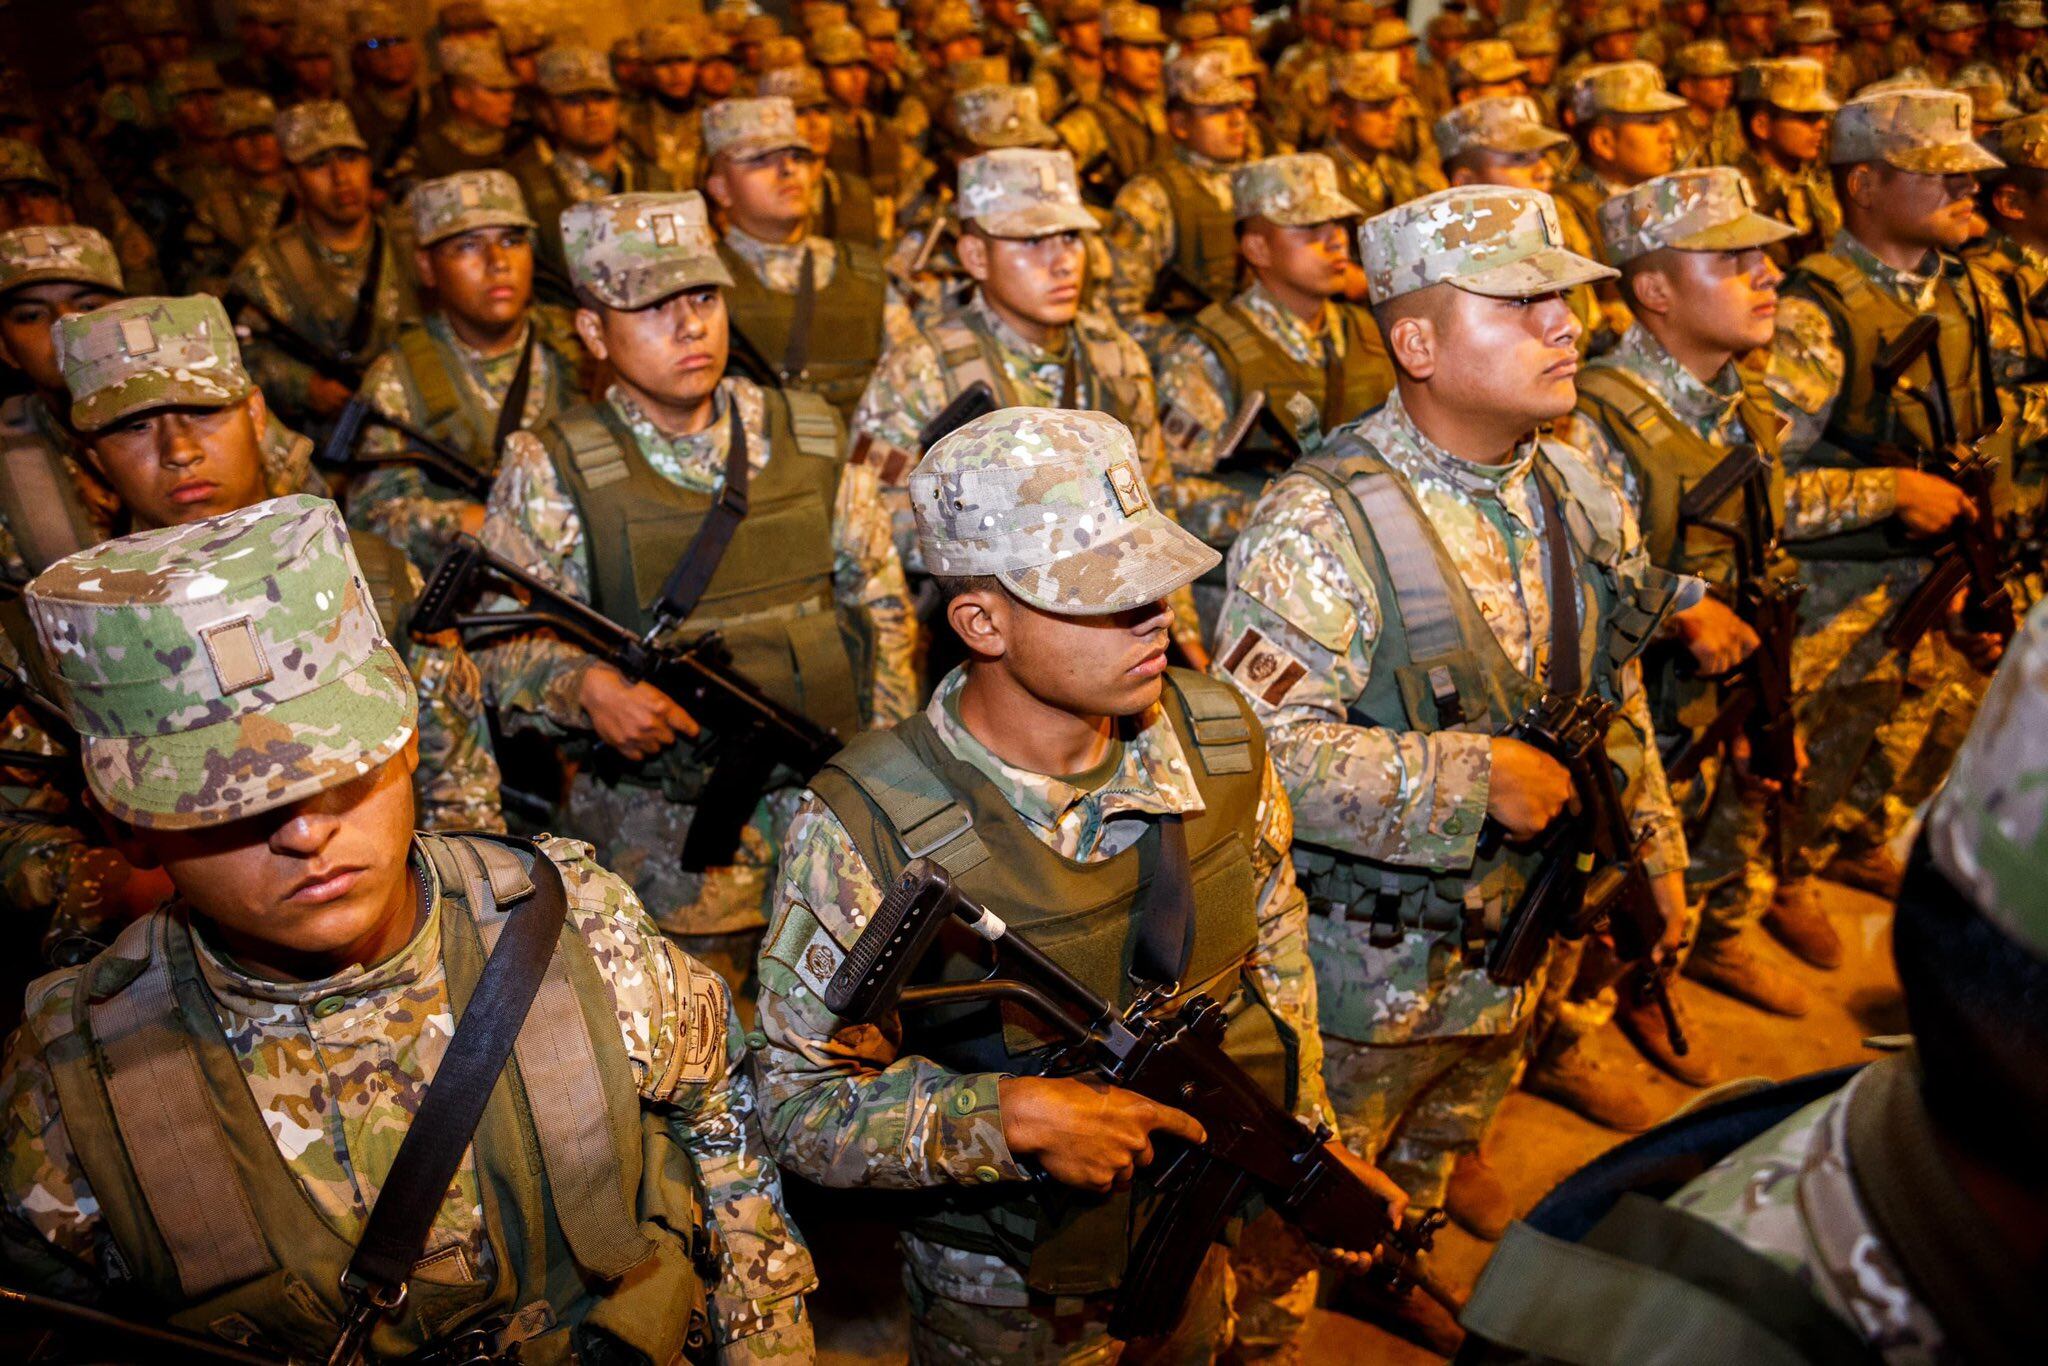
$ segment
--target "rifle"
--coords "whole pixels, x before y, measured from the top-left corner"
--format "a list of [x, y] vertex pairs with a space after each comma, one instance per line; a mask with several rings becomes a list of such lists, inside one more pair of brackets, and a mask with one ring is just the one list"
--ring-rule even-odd
[[[411, 627], [423, 638], [448, 629], [497, 635], [545, 628], [577, 643], [633, 681], [646, 681], [669, 696], [705, 728], [713, 764], [682, 851], [682, 866], [691, 872], [730, 863], [745, 825], [777, 766], [787, 766], [807, 778], [843, 745], [841, 737], [770, 698], [732, 666], [730, 652], [716, 631], [674, 647], [656, 643], [681, 622], [668, 606], [691, 560], [680, 561], [655, 604], [653, 625], [641, 637], [491, 552], [471, 536], [461, 535], [442, 558], [419, 597]], [[492, 579], [525, 600], [522, 609], [468, 613], [461, 610]]]
[[[1968, 631], [2010, 640], [2017, 626], [2013, 601], [2003, 578], [2006, 557], [1995, 518], [1992, 491], [1997, 472], [1979, 444], [1962, 443], [1949, 402], [1944, 363], [1938, 346], [1939, 322], [1932, 315], [1920, 315], [1899, 332], [1873, 359], [1873, 376], [1880, 393], [1896, 390], [1920, 405], [1926, 413], [1933, 450], [1906, 452], [1879, 447], [1878, 456], [1938, 475], [1965, 492], [1976, 515], [1958, 523], [1935, 556], [1933, 566], [1900, 605], [1885, 633], [1885, 645], [1902, 655], [1910, 652], [1927, 631], [1944, 619], [1957, 593], [1964, 593], [1963, 624]], [[1926, 390], [1905, 377], [1904, 371], [1923, 354], [1929, 363], [1932, 385]]]
[[262, 303], [245, 293], [235, 292], [224, 296], [222, 302], [231, 320], [246, 308], [265, 324], [264, 339], [276, 345], [287, 354], [333, 381], [347, 385], [351, 390], [360, 389], [369, 362], [327, 346], [282, 320]]
[[[396, 464], [415, 465], [480, 502], [487, 501], [493, 481], [492, 476], [478, 468], [453, 447], [380, 410], [360, 391], [345, 404], [326, 443], [317, 450], [316, 460], [321, 466], [343, 472]], [[383, 426], [405, 438], [409, 445], [399, 452], [379, 455], [359, 455], [353, 449], [367, 424]]]
[[[1605, 747], [1615, 705], [1589, 692], [1576, 695], [1546, 693], [1505, 733], [1543, 751], [1567, 770], [1574, 790], [1570, 806], [1537, 837], [1538, 865], [1486, 959], [1487, 976], [1503, 986], [1526, 983], [1546, 958], [1552, 938], [1576, 939], [1604, 924], [1620, 960], [1643, 965], [1634, 976], [1639, 1003], [1656, 1005], [1674, 1053], [1684, 1056], [1690, 1049], [1670, 998], [1667, 970], [1653, 962], [1664, 924], [1635, 847]], [[1479, 839], [1480, 855], [1495, 853], [1506, 836], [1505, 829], [1489, 817]]]
[[30, 1352], [26, 1359], [37, 1361], [81, 1360], [101, 1363], [122, 1362], [174, 1363], [183, 1366], [290, 1366], [288, 1360], [175, 1329], [137, 1323], [103, 1311], [0, 1285], [0, 1320], [12, 1327], [23, 1324], [31, 1331], [51, 1332], [53, 1327], [72, 1330], [83, 1340], [75, 1354], [46, 1355], [46, 1345]]
[[991, 385], [985, 380], [978, 380], [956, 396], [919, 430], [919, 450], [927, 451], [940, 440], [970, 422], [998, 410]]
[[[1377, 1254], [1373, 1273], [1398, 1292], [1413, 1283], [1456, 1315], [1463, 1302], [1419, 1261], [1445, 1218], [1440, 1210], [1420, 1212], [1396, 1226], [1383, 1200], [1325, 1147], [1329, 1135], [1311, 1130], [1275, 1101], [1222, 1049], [1226, 1009], [1206, 994], [1169, 1006], [1166, 989], [1147, 990], [1123, 1012], [1081, 983], [1028, 940], [957, 890], [941, 865], [922, 857], [909, 863], [829, 982], [824, 1001], [835, 1014], [865, 1023], [894, 1010], [915, 1010], [983, 1000], [1012, 1002], [1034, 1012], [1068, 1041], [1048, 1062], [1047, 1072], [1088, 1073], [1193, 1115], [1208, 1133], [1204, 1145], [1183, 1147], [1165, 1163], [1157, 1180], [1160, 1201], [1140, 1234], [1109, 1319], [1110, 1334], [1127, 1340], [1166, 1332], [1177, 1321], [1208, 1247], [1254, 1194], [1321, 1246]], [[905, 985], [941, 931], [954, 921], [990, 944], [995, 961], [989, 977], [975, 981]]]
[[1191, 316], [1217, 300], [1202, 286], [1187, 275], [1176, 262], [1168, 262], [1158, 272], [1144, 306], [1145, 312], [1160, 313], [1173, 318]]

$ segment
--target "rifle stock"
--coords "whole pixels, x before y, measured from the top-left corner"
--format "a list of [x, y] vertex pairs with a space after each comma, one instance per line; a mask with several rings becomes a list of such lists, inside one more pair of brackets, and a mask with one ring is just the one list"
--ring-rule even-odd
[[[343, 408], [325, 445], [319, 448], [317, 459], [322, 466], [344, 471], [358, 470], [393, 464], [411, 464], [466, 493], [476, 502], [486, 502], [494, 479], [450, 446], [375, 407], [366, 396], [358, 392]], [[383, 426], [404, 438], [408, 444], [402, 451], [384, 455], [363, 456], [354, 449], [367, 425]]]
[[992, 386], [985, 380], [978, 380], [953, 398], [921, 428], [918, 437], [920, 450], [927, 451], [945, 437], [972, 421], [998, 410]]
[[332, 380], [346, 385], [352, 390], [360, 388], [369, 363], [343, 354], [322, 344], [284, 321], [259, 301], [247, 294], [235, 293], [223, 298], [223, 304], [231, 320], [245, 310], [256, 315], [264, 324], [263, 339]]

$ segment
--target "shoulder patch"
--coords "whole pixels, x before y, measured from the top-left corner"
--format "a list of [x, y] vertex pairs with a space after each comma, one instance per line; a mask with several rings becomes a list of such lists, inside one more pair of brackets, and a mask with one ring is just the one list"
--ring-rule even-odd
[[683, 954], [689, 975], [682, 985], [678, 1026], [676, 1080], [688, 1083], [704, 1083], [716, 1076], [725, 1054], [730, 1008], [729, 989], [715, 971]]
[[808, 908], [793, 901], [772, 939], [762, 950], [763, 956], [784, 966], [821, 1001], [828, 984], [845, 957], [845, 951]]
[[1221, 657], [1221, 666], [1228, 676], [1247, 695], [1269, 706], [1278, 706], [1308, 673], [1308, 665], [1285, 646], [1257, 628], [1247, 628]]

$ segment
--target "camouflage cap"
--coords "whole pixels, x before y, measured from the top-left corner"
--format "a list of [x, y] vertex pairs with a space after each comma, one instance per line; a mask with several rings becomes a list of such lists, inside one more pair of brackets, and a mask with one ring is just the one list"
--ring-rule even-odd
[[1486, 39], [1468, 43], [1449, 59], [1447, 79], [1453, 89], [1474, 85], [1502, 83], [1527, 76], [1529, 69], [1508, 41], [1497, 39]]
[[252, 390], [234, 330], [220, 301], [209, 294], [177, 298], [147, 297], [123, 300], [85, 314], [61, 318], [53, 330], [57, 361], [72, 398], [71, 425], [87, 434], [136, 414], [166, 407], [222, 408], [240, 401]]
[[1105, 9], [1104, 0], [1055, 0], [1049, 7], [1049, 16], [1054, 25], [1073, 25], [1102, 19]]
[[1173, 36], [1177, 43], [1183, 47], [1217, 38], [1221, 33], [1221, 28], [1215, 14], [1185, 11], [1174, 21]]
[[352, 41], [360, 43], [375, 39], [410, 37], [412, 30], [397, 6], [389, 0], [361, 0], [356, 4], [351, 6], [348, 13], [348, 33]]
[[491, 90], [510, 90], [518, 88], [519, 80], [509, 66], [500, 39], [494, 33], [482, 35], [463, 34], [443, 38], [438, 45], [438, 53], [444, 78], [451, 83]]
[[801, 16], [801, 24], [807, 34], [826, 27], [848, 24], [851, 13], [847, 5], [829, 0], [808, 0], [798, 6]]
[[961, 161], [957, 178], [957, 213], [992, 237], [1033, 238], [1075, 231], [1096, 231], [1099, 225], [1082, 201], [1073, 156], [1068, 150], [1012, 147], [987, 151]]
[[1380, 6], [1368, 0], [1341, 0], [1332, 10], [1332, 18], [1335, 26], [1350, 28], [1368, 28], [1375, 22], [1380, 12]]
[[213, 61], [205, 59], [182, 59], [163, 63], [159, 70], [158, 79], [166, 97], [174, 100], [190, 95], [204, 93], [217, 93], [226, 90], [226, 84]]
[[1608, 262], [1616, 267], [1663, 248], [1693, 251], [1734, 251], [1764, 246], [1796, 235], [1796, 228], [1759, 213], [1747, 178], [1732, 167], [1718, 166], [1657, 176], [1605, 200], [1596, 212]]
[[979, 34], [979, 24], [972, 10], [964, 0], [942, 0], [927, 23], [919, 30], [923, 39], [932, 44], [943, 44]]
[[840, 24], [817, 29], [811, 33], [808, 48], [811, 60], [821, 67], [843, 66], [867, 63], [869, 59], [865, 38], [859, 30], [850, 24]]
[[1892, 5], [1884, 3], [1867, 3], [1851, 7], [1844, 21], [1845, 25], [1852, 30], [1888, 23], [1897, 23], [1897, 14]]
[[1166, 66], [1166, 86], [1169, 99], [1176, 103], [1206, 107], [1223, 107], [1254, 104], [1254, 99], [1235, 73], [1233, 60], [1228, 52], [1215, 48], [1202, 48], [1178, 54]]
[[1037, 90], [1031, 85], [993, 85], [955, 92], [950, 103], [950, 120], [956, 131], [978, 150], [1020, 147], [1048, 147], [1058, 144], [1057, 134], [1043, 119]]
[[1132, 46], [1166, 46], [1168, 41], [1162, 26], [1159, 10], [1149, 5], [1125, 2], [1107, 5], [1103, 18], [1104, 41]]
[[487, 7], [479, 0], [447, 0], [436, 10], [436, 25], [442, 32], [479, 30], [496, 27], [496, 23]]
[[780, 97], [788, 99], [796, 110], [820, 108], [830, 103], [820, 70], [806, 63], [763, 71], [758, 83], [757, 94], [764, 98]]
[[1544, 123], [1541, 108], [1529, 96], [1486, 96], [1453, 108], [1437, 119], [1432, 133], [1440, 155], [1446, 161], [1472, 149], [1514, 155], [1542, 152], [1568, 143], [1567, 136]]
[[1596, 63], [1585, 68], [1572, 82], [1567, 99], [1574, 116], [1584, 121], [1604, 116], [1654, 115], [1675, 112], [1689, 107], [1684, 99], [1668, 92], [1657, 66], [1647, 61], [1633, 60], [1613, 63]]
[[1235, 217], [1240, 220], [1259, 216], [1283, 227], [1303, 227], [1364, 216], [1365, 211], [1340, 191], [1335, 163], [1320, 152], [1269, 157], [1240, 166], [1232, 172], [1231, 185]]
[[1501, 25], [1497, 32], [1498, 37], [1509, 42], [1517, 54], [1525, 59], [1532, 56], [1558, 56], [1562, 49], [1562, 39], [1555, 27], [1539, 20], [1525, 19]]
[[1826, 70], [1818, 61], [1808, 58], [1776, 58], [1753, 61], [1745, 65], [1738, 75], [1736, 98], [1743, 102], [1760, 102], [1792, 113], [1833, 113], [1840, 106], [1829, 91]]
[[956, 91], [1009, 83], [1011, 75], [1008, 60], [1000, 56], [983, 56], [953, 60], [946, 67], [946, 83], [952, 90]]
[[1793, 9], [1787, 16], [1777, 32], [1780, 44], [1795, 45], [1821, 45], [1840, 42], [1843, 34], [1835, 27], [1832, 11], [1825, 6], [1806, 5]]
[[1983, 11], [1973, 4], [1946, 3], [1935, 6], [1924, 20], [1924, 27], [1931, 32], [1956, 32], [1985, 26], [1987, 22]]
[[33, 145], [20, 139], [0, 138], [0, 184], [30, 182], [45, 185], [60, 191], [64, 188], [42, 152]]
[[122, 0], [121, 9], [132, 32], [139, 37], [159, 36], [173, 34], [191, 34], [195, 31], [178, 0]]
[[540, 89], [547, 95], [560, 98], [579, 95], [618, 93], [618, 87], [606, 54], [587, 46], [564, 45], [548, 48], [537, 60], [537, 79]]
[[508, 57], [522, 57], [536, 54], [550, 47], [554, 40], [554, 34], [529, 18], [518, 16], [507, 16], [500, 21], [500, 34], [504, 50]]
[[1003, 409], [971, 421], [932, 446], [910, 477], [909, 488], [924, 565], [934, 574], [950, 577], [992, 576], [1013, 594], [1040, 610], [1075, 616], [1103, 616], [1155, 603], [1218, 565], [1222, 557], [1154, 506], [1135, 442], [1125, 425], [1101, 412], [1027, 407]]
[[803, 41], [792, 36], [779, 35], [761, 43], [760, 63], [764, 72], [786, 67], [800, 65], [805, 62], [805, 51]]
[[2001, 0], [1992, 10], [1992, 18], [1995, 23], [2015, 29], [2037, 29], [2048, 27], [2048, 13], [2044, 13], [2043, 0]]
[[1989, 136], [1988, 140], [1994, 153], [2008, 166], [2048, 170], [2048, 111], [2013, 118], [2005, 122]]
[[1399, 58], [1395, 51], [1363, 51], [1335, 54], [1327, 65], [1330, 97], [1368, 104], [1383, 103], [1397, 99], [1409, 92], [1400, 75]]
[[271, 131], [278, 115], [276, 104], [270, 96], [258, 90], [246, 88], [233, 88], [226, 92], [219, 104], [219, 122], [223, 135], [230, 137], [256, 131]]
[[1505, 186], [1469, 185], [1444, 190], [1407, 202], [1366, 221], [1360, 230], [1361, 255], [1373, 305], [1440, 283], [1489, 297], [1523, 298], [1616, 277], [1617, 272], [1568, 250], [1552, 197], [1535, 191]]
[[689, 24], [677, 20], [646, 26], [638, 31], [637, 47], [639, 59], [650, 64], [673, 61], [695, 61], [702, 55], [702, 45], [699, 33]]
[[1632, 5], [1624, 3], [1607, 3], [1599, 6], [1586, 26], [1583, 35], [1584, 39], [1589, 40], [1621, 33], [1640, 32], [1645, 25]]
[[1474, 29], [1471, 21], [1462, 11], [1449, 10], [1440, 13], [1430, 20], [1426, 28], [1427, 37], [1434, 42], [1450, 41], [1471, 37]]
[[1709, 79], [1736, 75], [1741, 66], [1733, 58], [1725, 42], [1718, 39], [1702, 39], [1686, 43], [1679, 47], [1671, 59], [1671, 70], [1677, 79]]
[[723, 155], [745, 159], [788, 148], [809, 150], [809, 142], [799, 133], [794, 104], [786, 97], [722, 100], [707, 107], [702, 115], [704, 153], [707, 159]]
[[1383, 17], [1373, 21], [1367, 31], [1364, 48], [1371, 51], [1392, 51], [1416, 45], [1419, 39], [1403, 19], [1392, 17]]
[[1881, 161], [1909, 173], [1943, 175], [1981, 172], [1999, 168], [2003, 163], [1973, 141], [1972, 108], [1969, 98], [1961, 92], [1906, 88], [1861, 94], [1841, 107], [1835, 118], [1829, 160], [1834, 165]]
[[2022, 111], [2009, 97], [2009, 89], [2004, 75], [1993, 65], [1983, 62], [1973, 62], [1958, 70], [1948, 84], [1948, 88], [1965, 94], [1971, 99], [1974, 122], [1997, 124], [2018, 117]]
[[460, 172], [420, 182], [411, 192], [409, 202], [418, 243], [422, 248], [463, 233], [487, 228], [510, 227], [535, 228], [517, 181], [506, 171], [487, 169]]
[[2048, 959], [2048, 837], [2048, 717], [2048, 612], [2032, 611], [2007, 648], [1944, 784], [1929, 806], [1923, 834], [1930, 861], [1986, 920], [2035, 957]]
[[565, 251], [574, 285], [608, 307], [631, 312], [657, 304], [683, 291], [711, 284], [730, 287], [734, 281], [719, 255], [703, 197], [697, 192], [620, 194], [570, 206], [560, 217]]
[[22, 227], [0, 233], [0, 294], [28, 284], [55, 282], [94, 285], [119, 293], [125, 288], [120, 264], [109, 241], [98, 231], [80, 225]]
[[347, 148], [367, 152], [368, 146], [361, 136], [347, 106], [339, 101], [316, 101], [289, 106], [278, 114], [276, 129], [285, 160], [297, 166], [338, 148]]
[[712, 8], [709, 17], [710, 25], [716, 30], [728, 36], [735, 36], [756, 11], [750, 0], [723, 0]]
[[283, 48], [283, 55], [289, 59], [309, 58], [323, 55], [332, 56], [341, 41], [340, 34], [311, 22], [302, 22], [294, 25], [288, 33]]
[[1217, 50], [1226, 54], [1231, 73], [1240, 79], [1260, 77], [1265, 70], [1247, 39], [1233, 35], [1224, 35], [1206, 40], [1201, 46], [1206, 50]]
[[187, 829], [222, 824], [283, 807], [359, 778], [399, 753], [417, 730], [417, 691], [404, 664], [386, 639], [336, 503], [300, 493], [193, 523], [106, 541], [58, 561], [27, 586], [23, 598], [69, 717], [81, 738], [84, 771], [94, 796], [118, 819], [145, 829]]

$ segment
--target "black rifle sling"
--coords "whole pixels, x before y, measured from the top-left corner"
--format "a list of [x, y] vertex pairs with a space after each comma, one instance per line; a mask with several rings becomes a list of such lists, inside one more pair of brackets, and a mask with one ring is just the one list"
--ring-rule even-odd
[[359, 365], [366, 363], [364, 354], [376, 325], [377, 301], [381, 291], [386, 244], [382, 224], [373, 220], [369, 257], [363, 286], [344, 340], [345, 358], [350, 364]]
[[655, 613], [677, 623], [686, 620], [706, 591], [749, 508], [750, 469], [746, 438], [737, 400], [728, 395], [730, 425], [724, 485], [664, 587], [659, 601], [654, 605]]
[[1154, 850], [1155, 861], [1144, 913], [1138, 924], [1130, 974], [1140, 982], [1178, 987], [1191, 960], [1195, 935], [1195, 912], [1190, 861], [1182, 816], [1176, 813], [1163, 816], [1155, 827]]
[[781, 364], [782, 379], [786, 383], [796, 381], [803, 375], [808, 366], [817, 290], [815, 255], [807, 242], [803, 248], [803, 264], [794, 303], [791, 323]]
[[403, 1138], [345, 1274], [344, 1285], [366, 1289], [384, 1303], [407, 1282], [509, 1056], [558, 943], [567, 908], [565, 884], [551, 860], [536, 848], [531, 875], [535, 893], [512, 908], [418, 1110]]
[[1552, 621], [1549, 689], [1560, 696], [1574, 696], [1584, 688], [1580, 649], [1580, 590], [1569, 537], [1556, 493], [1538, 471], [1531, 472], [1540, 495]]
[[504, 444], [511, 434], [520, 429], [530, 389], [532, 372], [540, 343], [536, 328], [529, 322], [529, 337], [501, 405], [489, 449], [490, 468], [494, 469], [502, 456]]

